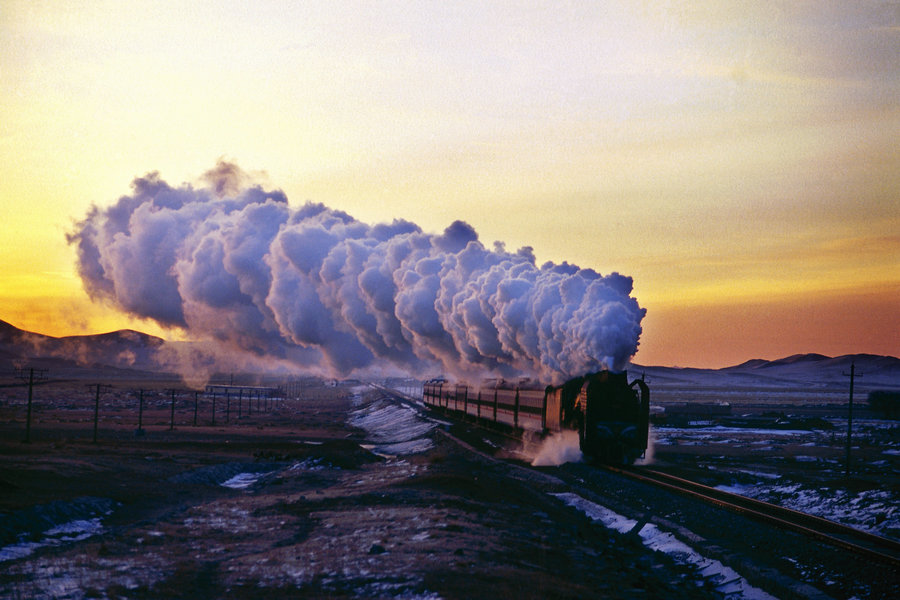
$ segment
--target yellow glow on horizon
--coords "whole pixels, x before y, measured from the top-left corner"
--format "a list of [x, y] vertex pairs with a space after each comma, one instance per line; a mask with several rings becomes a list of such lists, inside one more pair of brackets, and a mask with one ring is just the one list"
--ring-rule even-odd
[[0, 319], [61, 334], [127, 326], [180, 336], [89, 303], [75, 272], [75, 252], [64, 237], [94, 204], [107, 207], [128, 191], [132, 178], [157, 170], [169, 184], [192, 183], [220, 157], [231, 158], [269, 187], [282, 188], [295, 207], [310, 199], [338, 208], [367, 223], [407, 219], [434, 233], [460, 218], [474, 225], [486, 247], [500, 240], [510, 249], [532, 245], [537, 258], [634, 276], [637, 301], [670, 316], [687, 307], [765, 306], [769, 299], [785, 307], [840, 293], [851, 300], [864, 290], [883, 296], [900, 284], [900, 104], [900, 72], [896, 68], [900, 16], [892, 4], [842, 2], [738, 4], [714, 2], [529, 4], [373, 4], [340, 1], [323, 6], [273, 1], [255, 3], [39, 2], [11, 0], [0, 11], [0, 225]]
[[774, 359], [802, 353], [818, 353], [830, 356], [864, 353], [898, 356], [896, 336], [891, 335], [896, 329], [897, 314], [900, 309], [900, 284], [873, 289], [824, 291], [810, 294], [703, 305], [677, 304], [651, 307], [643, 323], [644, 335], [634, 362], [645, 365], [717, 368], [735, 365], [753, 358]]
[[54, 337], [100, 334], [125, 329], [131, 329], [169, 340], [181, 341], [188, 339], [182, 330], [163, 328], [151, 321], [136, 319], [104, 305], [91, 302], [84, 294], [71, 296], [52, 295], [48, 296], [31, 296], [27, 298], [14, 298], [0, 297], [0, 319], [7, 322], [20, 329]]

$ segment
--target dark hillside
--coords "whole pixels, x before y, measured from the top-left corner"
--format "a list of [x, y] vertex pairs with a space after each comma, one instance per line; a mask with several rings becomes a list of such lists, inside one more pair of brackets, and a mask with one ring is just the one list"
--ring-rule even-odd
[[166, 343], [160, 338], [132, 330], [122, 330], [102, 334], [59, 337], [53, 337], [22, 330], [4, 321], [0, 321], [0, 365], [7, 369], [27, 363], [55, 369], [69, 369], [78, 367], [153, 370], [157, 369], [156, 354]]

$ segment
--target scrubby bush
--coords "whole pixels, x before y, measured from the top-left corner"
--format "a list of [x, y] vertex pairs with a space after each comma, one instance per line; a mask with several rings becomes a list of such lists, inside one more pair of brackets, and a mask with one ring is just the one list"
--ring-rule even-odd
[[891, 419], [900, 419], [900, 392], [884, 391], [876, 391], [868, 393], [868, 401], [870, 409], [881, 414], [885, 417]]

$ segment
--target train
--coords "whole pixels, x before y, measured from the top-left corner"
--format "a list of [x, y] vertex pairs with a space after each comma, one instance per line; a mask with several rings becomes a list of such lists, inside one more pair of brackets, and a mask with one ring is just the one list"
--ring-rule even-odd
[[587, 458], [600, 462], [618, 464], [630, 464], [646, 454], [649, 434], [650, 392], [643, 378], [635, 379], [629, 383], [626, 371], [617, 372], [604, 370], [573, 378], [558, 386], [542, 386], [526, 378], [514, 383], [501, 380], [487, 380], [475, 389], [464, 383], [451, 384], [441, 377], [424, 383], [423, 400], [426, 405], [463, 418], [473, 418], [476, 422], [522, 432], [531, 431], [545, 435], [566, 430], [578, 431], [581, 451]]

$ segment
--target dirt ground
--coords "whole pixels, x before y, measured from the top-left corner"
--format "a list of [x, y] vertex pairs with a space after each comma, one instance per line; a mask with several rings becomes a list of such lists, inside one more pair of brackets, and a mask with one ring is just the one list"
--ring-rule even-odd
[[[715, 597], [711, 591], [696, 586], [694, 572], [642, 547], [640, 541], [608, 531], [550, 495], [555, 489], [552, 480], [506, 464], [489, 461], [434, 432], [430, 450], [404, 457], [386, 458], [366, 450], [366, 433], [347, 425], [348, 412], [361, 407], [348, 388], [307, 390], [307, 397], [275, 403], [248, 416], [244, 405], [239, 419], [230, 406], [229, 422], [212, 425], [210, 407], [202, 404], [197, 426], [193, 425], [192, 396], [177, 399], [176, 427], [170, 429], [170, 402], [163, 388], [147, 396], [141, 436], [136, 434], [133, 396], [102, 396], [97, 442], [93, 443], [93, 414], [90, 390], [66, 391], [44, 387], [40, 407], [34, 411], [30, 443], [24, 444], [23, 406], [0, 403], [0, 546], [26, 549], [21, 556], [6, 559], [0, 572], [0, 598], [260, 598], [264, 597], [455, 598]], [[62, 523], [95, 524], [94, 534], [79, 540], [59, 536], [46, 544], [47, 532]]]

